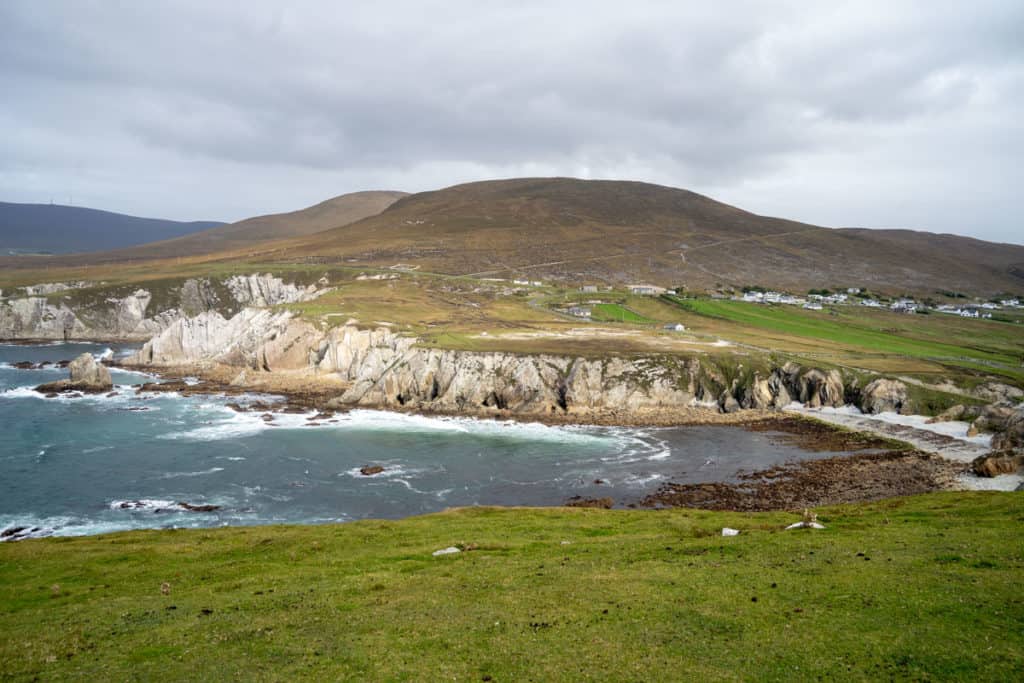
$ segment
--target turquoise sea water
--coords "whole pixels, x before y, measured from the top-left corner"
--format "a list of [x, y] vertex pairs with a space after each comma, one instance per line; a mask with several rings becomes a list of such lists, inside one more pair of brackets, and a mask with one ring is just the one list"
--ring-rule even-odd
[[[126, 529], [284, 523], [321, 523], [367, 518], [395, 518], [466, 505], [559, 505], [571, 496], [611, 496], [619, 506], [635, 502], [664, 482], [725, 481], [742, 469], [756, 469], [785, 460], [820, 456], [778, 442], [769, 435], [726, 427], [684, 427], [665, 429], [562, 427], [485, 420], [434, 418], [364, 410], [336, 415], [333, 421], [310, 427], [308, 414], [277, 414], [269, 424], [257, 412], [236, 412], [225, 405], [238, 397], [138, 393], [133, 386], [152, 379], [140, 373], [112, 370], [117, 394], [46, 399], [30, 387], [67, 376], [67, 369], [14, 369], [12, 363], [68, 360], [83, 352], [109, 356], [127, 349], [93, 344], [54, 344], [40, 346], [0, 345], [0, 531], [23, 525], [35, 536], [88, 534]], [[215, 512], [183, 511], [180, 503], [221, 505]], [[358, 472], [365, 465], [383, 465], [385, 472], [367, 477]], [[251, 400], [274, 401], [275, 397], [253, 396]]]

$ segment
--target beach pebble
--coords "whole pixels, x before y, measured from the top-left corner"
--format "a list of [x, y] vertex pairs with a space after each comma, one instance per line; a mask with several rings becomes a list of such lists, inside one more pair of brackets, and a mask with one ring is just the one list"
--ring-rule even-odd
[[722, 529], [722, 536], [735, 536], [739, 535], [740, 531], [736, 529], [726, 527]]
[[433, 557], [459, 553], [462, 552], [458, 547], [453, 546], [438, 550], [437, 550], [432, 553]]

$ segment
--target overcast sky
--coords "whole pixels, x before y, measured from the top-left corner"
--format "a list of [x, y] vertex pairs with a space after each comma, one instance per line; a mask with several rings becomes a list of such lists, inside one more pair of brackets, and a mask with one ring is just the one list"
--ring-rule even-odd
[[549, 175], [646, 180], [691, 189], [750, 210], [830, 226], [908, 227], [1024, 243], [1024, 1], [724, 2], [388, 2], [178, 2], [1, 0], [0, 16], [0, 201], [67, 203], [164, 218], [229, 220], [298, 208], [344, 192], [366, 189], [424, 190], [484, 178]]

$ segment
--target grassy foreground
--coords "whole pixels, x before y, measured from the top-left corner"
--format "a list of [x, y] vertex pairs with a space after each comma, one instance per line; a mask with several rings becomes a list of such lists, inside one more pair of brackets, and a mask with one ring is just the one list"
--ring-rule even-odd
[[[2, 544], [0, 553], [0, 678], [106, 680], [525, 680], [907, 679], [1009, 680], [1024, 670], [1024, 495], [984, 493], [933, 495], [820, 510], [827, 531], [781, 531], [796, 515], [570, 509], [465, 509], [395, 522], [375, 521], [316, 527], [269, 527], [144, 532]], [[432, 558], [431, 551], [456, 543], [477, 545], [471, 552]], [[725, 525], [743, 530], [738, 537], [720, 537]]]

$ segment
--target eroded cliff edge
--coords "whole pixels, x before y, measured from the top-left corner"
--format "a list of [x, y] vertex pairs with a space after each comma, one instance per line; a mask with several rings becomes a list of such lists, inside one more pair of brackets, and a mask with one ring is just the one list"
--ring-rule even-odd
[[399, 335], [387, 328], [364, 329], [352, 324], [324, 329], [282, 310], [247, 308], [228, 318], [213, 310], [176, 320], [152, 338], [126, 363], [142, 367], [184, 369], [229, 380], [236, 386], [260, 386], [271, 376], [297, 385], [316, 384], [334, 394], [327, 407], [367, 406], [468, 414], [496, 412], [531, 415], [600, 411], [624, 413], [641, 411], [704, 408], [729, 413], [744, 409], [782, 408], [795, 400], [809, 406], [839, 406], [852, 401], [877, 411], [909, 408], [905, 385], [880, 379], [859, 387], [859, 377], [845, 377], [837, 370], [809, 369], [790, 362], [774, 368], [742, 355], [727, 363], [697, 356], [645, 355], [590, 357], [568, 355], [521, 355], [512, 353], [447, 350], [419, 346], [416, 339]]

